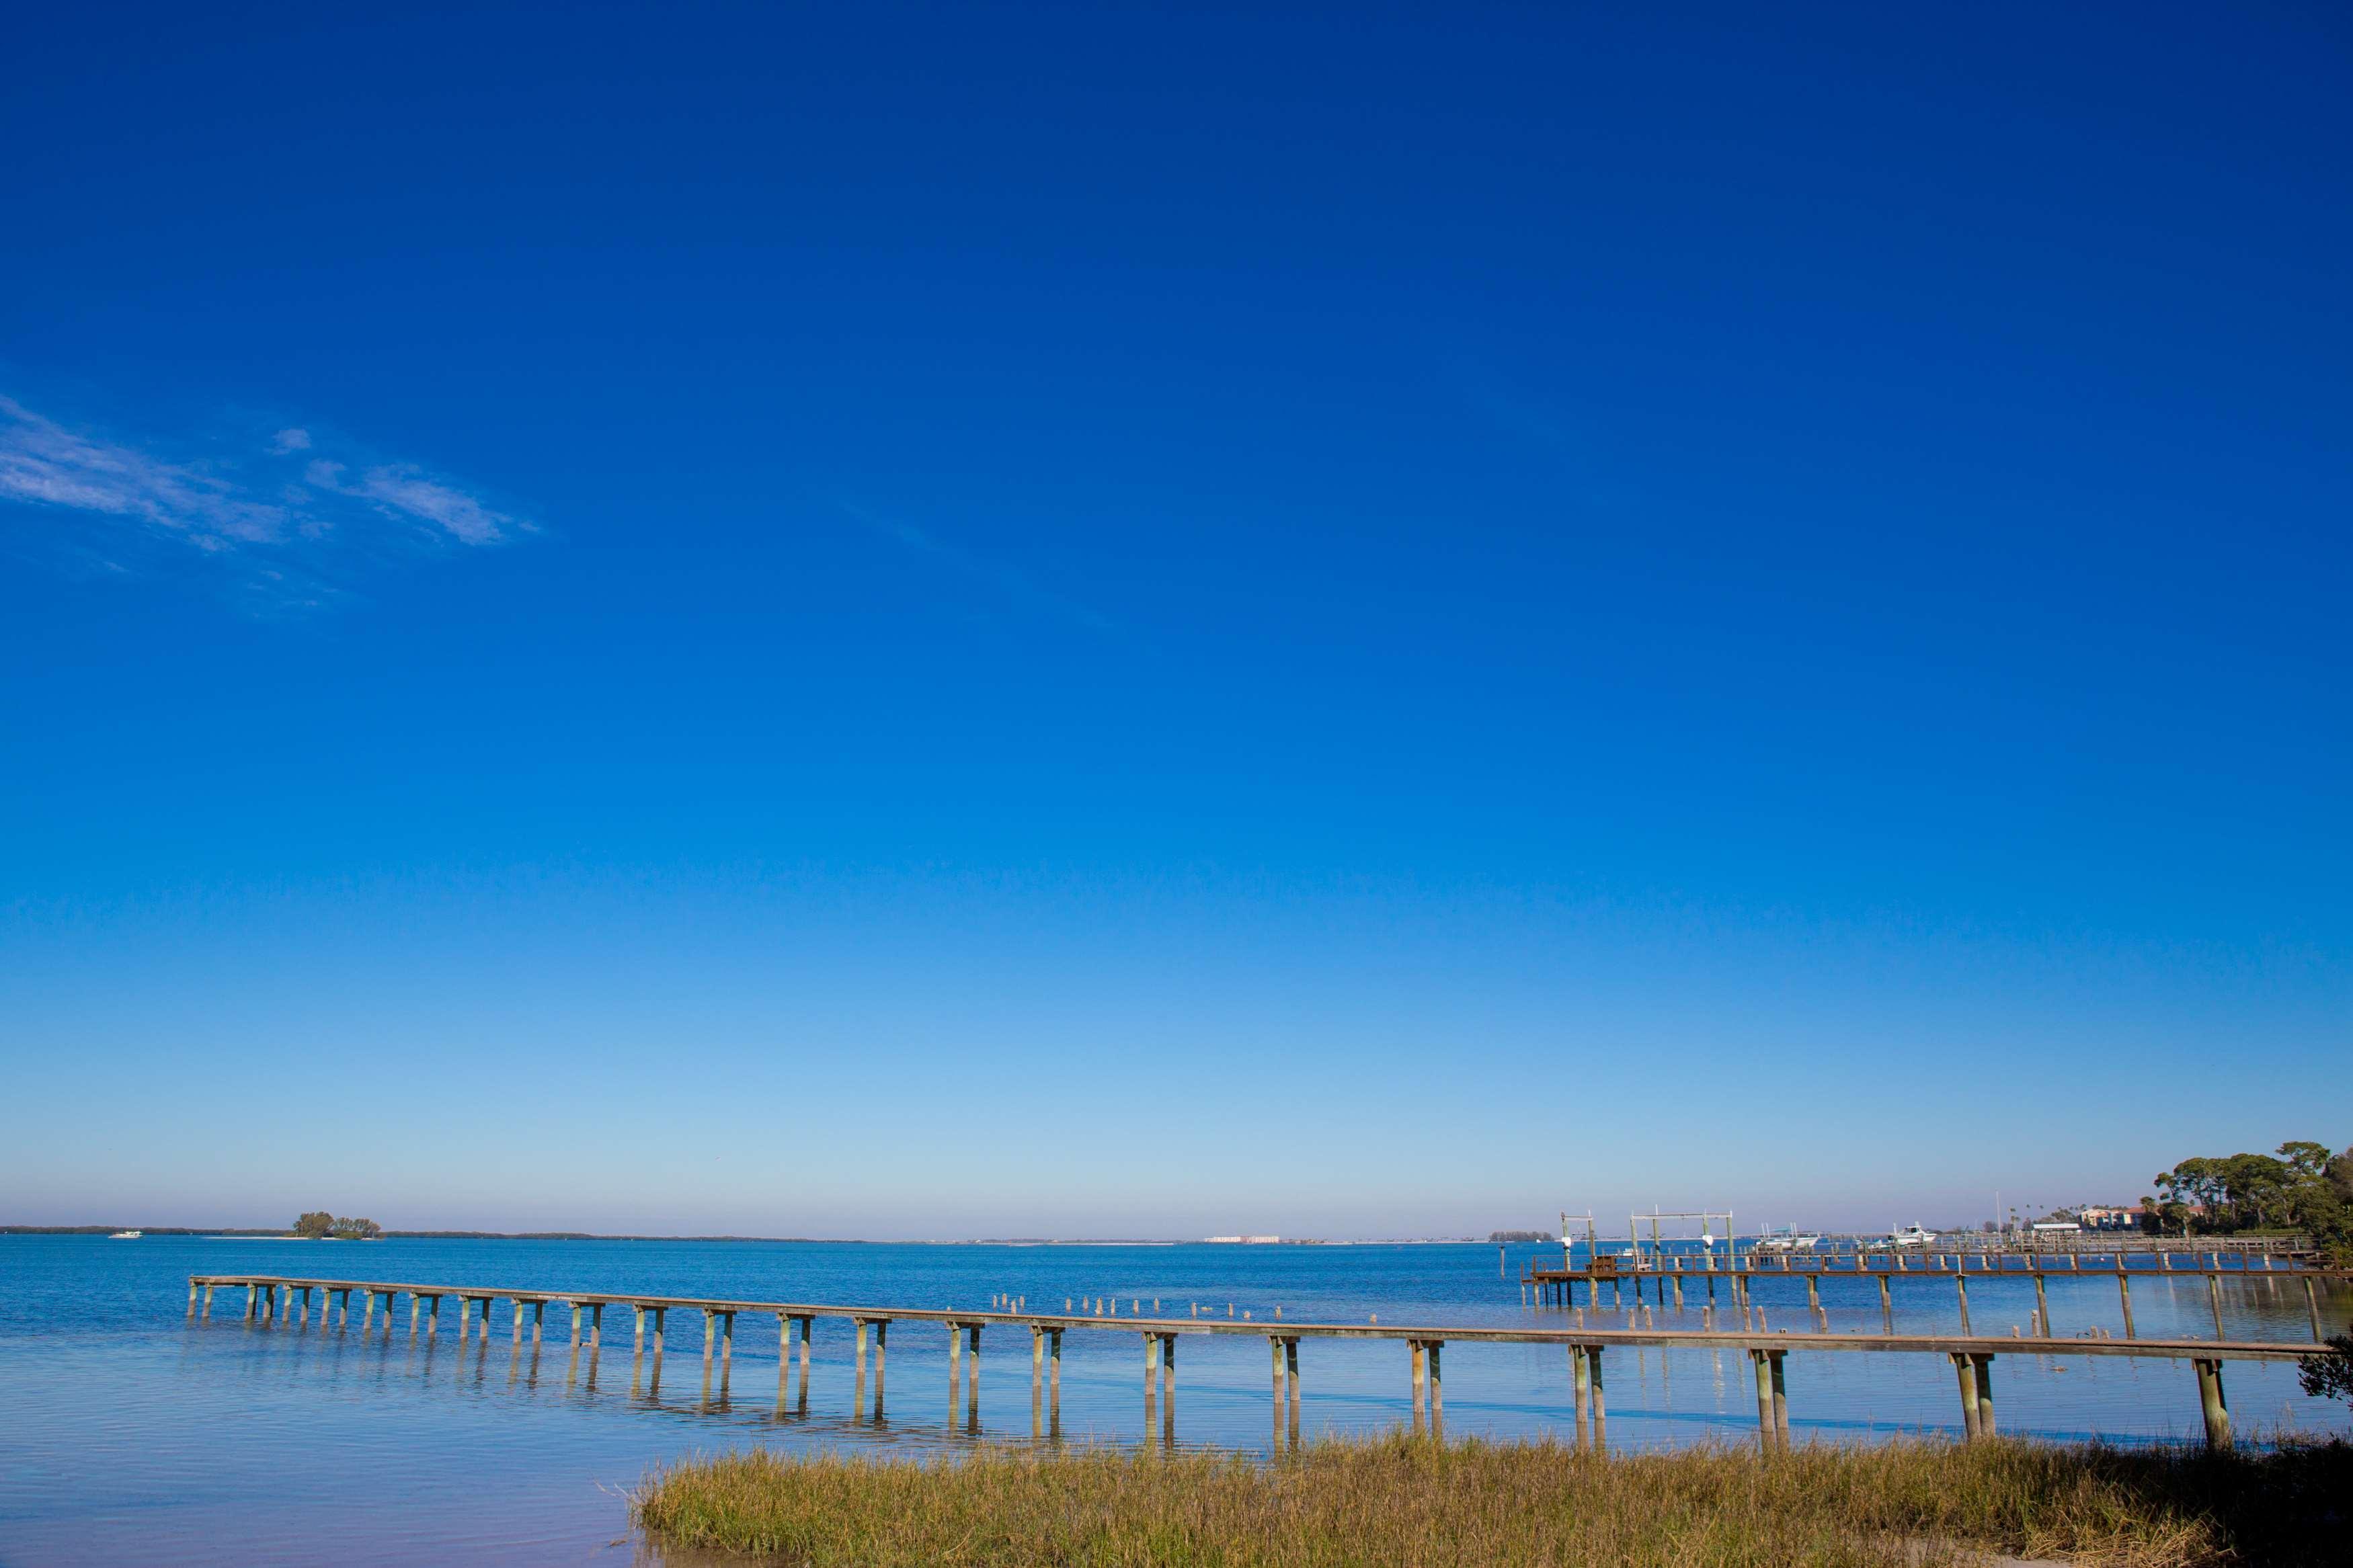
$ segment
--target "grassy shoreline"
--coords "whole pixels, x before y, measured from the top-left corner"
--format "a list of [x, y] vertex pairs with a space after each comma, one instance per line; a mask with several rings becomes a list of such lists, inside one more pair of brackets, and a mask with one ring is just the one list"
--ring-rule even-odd
[[2000, 1553], [2144, 1568], [2343, 1562], [2353, 1523], [2353, 1447], [2338, 1440], [2227, 1454], [2004, 1441], [1963, 1447], [1926, 1440], [1864, 1447], [1810, 1446], [1768, 1458], [1738, 1447], [1623, 1456], [1580, 1453], [1555, 1442], [1438, 1444], [1399, 1436], [1323, 1442], [1268, 1463], [1243, 1457], [1094, 1448], [1043, 1452], [1007, 1447], [929, 1462], [757, 1451], [688, 1460], [651, 1474], [632, 1499], [635, 1520], [661, 1544], [809, 1568], [1042, 1564], [1262, 1568], [1349, 1564], [1857, 1565], [1965, 1563]]

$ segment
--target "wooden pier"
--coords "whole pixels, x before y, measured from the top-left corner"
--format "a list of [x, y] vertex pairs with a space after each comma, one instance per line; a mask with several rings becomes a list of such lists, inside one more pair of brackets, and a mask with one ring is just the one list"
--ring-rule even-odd
[[2310, 1352], [2307, 1345], [2240, 1341], [1813, 1333], [1562, 1327], [1492, 1328], [1345, 1323], [1029, 1311], [1020, 1299], [1004, 1299], [987, 1311], [537, 1290], [513, 1288], [239, 1275], [190, 1276], [189, 1318], [210, 1319], [216, 1291], [244, 1289], [243, 1320], [259, 1327], [307, 1322], [315, 1303], [322, 1329], [340, 1308], [342, 1328], [349, 1330], [353, 1295], [362, 1298], [361, 1333], [393, 1333], [396, 1298], [409, 1297], [409, 1336], [436, 1334], [444, 1300], [456, 1301], [459, 1341], [479, 1331], [487, 1345], [495, 1301], [511, 1303], [513, 1348], [541, 1344], [548, 1306], [569, 1309], [569, 1346], [598, 1352], [607, 1307], [631, 1313], [633, 1356], [652, 1356], [658, 1377], [670, 1311], [702, 1315], [703, 1364], [731, 1363], [737, 1316], [774, 1316], [778, 1327], [780, 1411], [797, 1352], [798, 1399], [807, 1407], [811, 1327], [818, 1318], [844, 1321], [854, 1328], [857, 1406], [864, 1404], [870, 1335], [873, 1351], [873, 1400], [881, 1412], [887, 1329], [895, 1321], [939, 1324], [946, 1331], [951, 1405], [957, 1404], [966, 1355], [971, 1361], [967, 1408], [977, 1415], [982, 1332], [990, 1329], [1029, 1332], [1033, 1433], [1049, 1401], [1059, 1430], [1062, 1335], [1070, 1331], [1134, 1334], [1143, 1338], [1146, 1416], [1159, 1405], [1164, 1435], [1173, 1438], [1177, 1341], [1187, 1335], [1264, 1337], [1269, 1342], [1276, 1428], [1295, 1444], [1300, 1428], [1302, 1342], [1313, 1340], [1378, 1340], [1403, 1343], [1415, 1429], [1443, 1430], [1442, 1351], [1447, 1344], [1554, 1344], [1569, 1356], [1577, 1441], [1600, 1444], [1607, 1437], [1603, 1356], [1611, 1348], [1736, 1351], [1750, 1357], [1756, 1377], [1761, 1440], [1785, 1447], [1789, 1426], [1786, 1359], [1792, 1353], [1893, 1353], [1946, 1357], [1957, 1375], [1966, 1435], [1972, 1439], [1995, 1433], [1992, 1363], [1999, 1355], [2116, 1356], [2188, 1360], [2196, 1373], [2207, 1442], [2221, 1448], [2232, 1441], [2221, 1372], [2225, 1361], [2295, 1361]]
[[1820, 1285], [1824, 1280], [1864, 1279], [1876, 1281], [1883, 1321], [1893, 1332], [1893, 1289], [1897, 1281], [1953, 1281], [1964, 1335], [1969, 1333], [1971, 1280], [2028, 1280], [2035, 1290], [2035, 1337], [2052, 1338], [2046, 1281], [2051, 1278], [2113, 1278], [2117, 1284], [2126, 1339], [2137, 1338], [2130, 1293], [2133, 1279], [2204, 1279], [2218, 1340], [2222, 1337], [2222, 1283], [2300, 1281], [2314, 1341], [2323, 1339], [2316, 1283], [2353, 1279], [2353, 1269], [2320, 1266], [2308, 1258], [2258, 1252], [2191, 1251], [2154, 1244], [2105, 1252], [1962, 1252], [1894, 1248], [1831, 1256], [1750, 1250], [1722, 1258], [1678, 1253], [1596, 1254], [1585, 1266], [1549, 1268], [1531, 1264], [1521, 1278], [1523, 1302], [1577, 1309], [1577, 1286], [1587, 1287], [1588, 1304], [1599, 1305], [1600, 1287], [1609, 1287], [1613, 1305], [1622, 1303], [1625, 1287], [1630, 1282], [1639, 1306], [1647, 1289], [1659, 1306], [1684, 1307], [1687, 1287], [1715, 1307], [1721, 1280], [1731, 1309], [1746, 1317], [1752, 1309], [1752, 1287], [1757, 1279], [1803, 1279], [1810, 1313], [1821, 1316]]

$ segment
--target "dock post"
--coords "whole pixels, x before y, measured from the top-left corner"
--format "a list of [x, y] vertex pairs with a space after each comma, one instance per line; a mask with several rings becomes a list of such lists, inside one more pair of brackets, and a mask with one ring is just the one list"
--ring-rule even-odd
[[411, 1335], [413, 1340], [418, 1333], [423, 1298], [417, 1292], [411, 1291]]
[[518, 1351], [522, 1344], [525, 1303], [520, 1297], [512, 1299], [512, 1335], [513, 1347]]
[[191, 1276], [188, 1287], [186, 1316], [192, 1320], [196, 1317], [199, 1302], [199, 1286], [195, 1278]]
[[363, 1336], [366, 1336], [372, 1330], [376, 1299], [376, 1292], [371, 1289], [364, 1292], [363, 1328]]
[[1568, 1347], [1570, 1371], [1574, 1394], [1575, 1425], [1578, 1447], [1582, 1448], [1589, 1443], [1589, 1378], [1585, 1347], [1572, 1342]]
[[[855, 1380], [861, 1393], [866, 1375], [868, 1331], [868, 1321], [862, 1319], [853, 1319], [855, 1329]], [[951, 1332], [952, 1352], [954, 1337]]]
[[1034, 1414], [1041, 1400], [1044, 1370], [1044, 1349], [1045, 1331], [1034, 1323], [1031, 1327], [1032, 1336], [1032, 1402]]
[[1603, 1374], [1603, 1346], [1594, 1344], [1587, 1349], [1589, 1372], [1589, 1392], [1593, 1426], [1594, 1445], [1598, 1449], [1606, 1447], [1606, 1406]]
[[1819, 1276], [1818, 1271], [1810, 1270], [1807, 1275], [1807, 1282], [1809, 1308], [1813, 1312], [1820, 1313], [1821, 1306], [1819, 1289]]
[[2052, 1326], [2048, 1310], [2043, 1272], [2038, 1269], [2033, 1276], [2039, 1326], [2039, 1337], [2047, 1338], [2052, 1337]]
[[1990, 1366], [1994, 1357], [1989, 1353], [1973, 1355], [1972, 1377], [1977, 1411], [1977, 1429], [1978, 1436], [1989, 1439], [1995, 1436], [1997, 1430], [1990, 1377]]
[[1156, 1332], [1144, 1334], [1144, 1387], [1146, 1419], [1149, 1423], [1156, 1407], [1156, 1388], [1162, 1353], [1162, 1337]]
[[1760, 1447], [1769, 1453], [1776, 1445], [1777, 1429], [1774, 1417], [1772, 1387], [1767, 1352], [1761, 1348], [1751, 1348], [1748, 1352], [1752, 1363], [1759, 1426]]
[[1964, 1337], [1971, 1335], [1968, 1304], [1967, 1273], [1965, 1269], [1957, 1269], [1955, 1273], [1958, 1302], [1961, 1332]]
[[1274, 1406], [1276, 1424], [1279, 1430], [1284, 1398], [1284, 1373], [1282, 1342], [1280, 1338], [1269, 1335], [1271, 1369], [1271, 1386]]
[[1889, 1276], [1883, 1272], [1876, 1276], [1883, 1310], [1883, 1323], [1887, 1331], [1892, 1332], [1892, 1295]]
[[2129, 1287], [2129, 1276], [2124, 1269], [2121, 1255], [2118, 1260], [2118, 1279], [2122, 1311], [2126, 1339], [2136, 1338]]
[[1784, 1371], [1785, 1352], [1778, 1350], [1767, 1352], [1776, 1447], [1786, 1450], [1789, 1444], [1789, 1423]]
[[2219, 1359], [2200, 1359], [2194, 1362], [2197, 1375], [2207, 1444], [2210, 1449], [2230, 1449], [2233, 1445], [2221, 1378], [2221, 1364]]
[[[951, 1412], [955, 1402], [962, 1383], [962, 1336], [957, 1323], [951, 1321], [946, 1324], [951, 1400]], [[860, 1359], [862, 1371], [863, 1351], [863, 1324], [860, 1328]]]
[[881, 1319], [874, 1321], [874, 1363], [875, 1414], [880, 1415], [882, 1402], [887, 1349], [887, 1332], [891, 1320]]
[[645, 1347], [646, 1327], [646, 1309], [640, 1304], [632, 1303], [635, 1330], [635, 1352], [641, 1355]]
[[1425, 1351], [1423, 1342], [1417, 1338], [1407, 1341], [1409, 1352], [1409, 1384], [1411, 1402], [1411, 1428], [1418, 1433], [1422, 1427], [1427, 1396]]
[[651, 1309], [652, 1323], [652, 1351], [658, 1361], [663, 1353], [666, 1342], [666, 1307], [657, 1305]]
[[1163, 1398], [1164, 1419], [1173, 1418], [1173, 1405], [1176, 1346], [1176, 1337], [1173, 1332], [1162, 1336], [1164, 1342], [1161, 1363], [1161, 1388]]
[[1978, 1407], [1973, 1360], [1968, 1352], [1950, 1352], [1950, 1359], [1956, 1370], [1960, 1394], [1965, 1441], [1976, 1441], [1978, 1436]]
[[1672, 1277], [1674, 1307], [1679, 1312], [1683, 1307], [1683, 1287], [1680, 1258]]
[[1300, 1433], [1302, 1390], [1298, 1350], [1299, 1341], [1297, 1336], [1287, 1336], [1284, 1342], [1285, 1394], [1286, 1400], [1288, 1437], [1293, 1446], [1296, 1447]]
[[1060, 1419], [1060, 1395], [1062, 1330], [1058, 1327], [1049, 1331], [1049, 1391], [1052, 1422], [1059, 1428]]
[[570, 1349], [576, 1351], [582, 1345], [584, 1308], [583, 1303], [575, 1300], [571, 1303], [571, 1319]]
[[2210, 1272], [2207, 1276], [2211, 1306], [2217, 1341], [2226, 1337], [2223, 1323], [2219, 1272]]
[[798, 1396], [805, 1401], [807, 1390], [813, 1317], [804, 1316], [799, 1319], [798, 1349]]
[[543, 1300], [533, 1302], [532, 1327], [532, 1342], [536, 1349], [543, 1342], [543, 1310], [546, 1303]]
[[[2307, 1310], [2312, 1337], [2316, 1343], [2324, 1340], [2320, 1317], [2318, 1313], [2314, 1281], [2308, 1274], [2301, 1280], [2307, 1301]], [[206, 1313], [209, 1315], [210, 1292], [207, 1288]]]
[[706, 1366], [712, 1362], [715, 1346], [716, 1322], [716, 1313], [711, 1309], [707, 1308], [701, 1310], [704, 1320], [704, 1334], [702, 1358]]
[[597, 1301], [589, 1304], [589, 1322], [588, 1343], [592, 1352], [601, 1351], [601, 1319], [605, 1302]]
[[732, 1363], [733, 1333], [735, 1313], [731, 1310], [721, 1313], [721, 1354], [723, 1363]]
[[965, 1326], [967, 1360], [969, 1363], [966, 1391], [967, 1412], [976, 1417], [978, 1405], [981, 1365], [982, 1323], [970, 1323]]
[[1427, 1362], [1430, 1428], [1433, 1437], [1442, 1437], [1443, 1411], [1442, 1363], [1443, 1341], [1427, 1342], [1425, 1349]]

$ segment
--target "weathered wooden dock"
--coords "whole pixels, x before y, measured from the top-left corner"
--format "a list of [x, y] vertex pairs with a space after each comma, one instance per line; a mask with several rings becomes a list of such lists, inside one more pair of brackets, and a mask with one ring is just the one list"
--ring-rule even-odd
[[2133, 1279], [2193, 1278], [2205, 1280], [2218, 1340], [2222, 1337], [2222, 1284], [2300, 1281], [2314, 1341], [2323, 1338], [2316, 1284], [2353, 1278], [2353, 1270], [2320, 1265], [2307, 1258], [2144, 1246], [2105, 1252], [1999, 1253], [1893, 1250], [1837, 1256], [1749, 1252], [1724, 1258], [1683, 1253], [1596, 1254], [1584, 1266], [1551, 1268], [1532, 1265], [1522, 1275], [1523, 1301], [1577, 1309], [1577, 1286], [1585, 1285], [1588, 1303], [1599, 1305], [1599, 1289], [1607, 1286], [1616, 1305], [1630, 1283], [1640, 1306], [1647, 1290], [1659, 1306], [1684, 1307], [1687, 1287], [1715, 1307], [1721, 1280], [1731, 1309], [1747, 1318], [1753, 1310], [1752, 1287], [1759, 1279], [1799, 1279], [1805, 1280], [1810, 1312], [1821, 1317], [1820, 1286], [1825, 1280], [1862, 1279], [1876, 1281], [1883, 1321], [1893, 1331], [1894, 1286], [1899, 1281], [1953, 1281], [1963, 1334], [1970, 1332], [1970, 1281], [2019, 1280], [2032, 1283], [2036, 1338], [2051, 1338], [2048, 1279], [2114, 1278], [2118, 1288], [2126, 1336], [2137, 1339], [2130, 1292]]
[[1049, 1402], [1059, 1424], [1062, 1335], [1071, 1331], [1141, 1335], [1147, 1415], [1159, 1405], [1165, 1431], [1173, 1436], [1177, 1341], [1187, 1335], [1264, 1337], [1269, 1342], [1277, 1429], [1298, 1440], [1302, 1388], [1300, 1346], [1309, 1340], [1379, 1340], [1404, 1344], [1414, 1427], [1443, 1430], [1442, 1349], [1448, 1344], [1559, 1344], [1569, 1356], [1578, 1442], [1605, 1440], [1604, 1352], [1616, 1347], [1744, 1352], [1754, 1366], [1762, 1441], [1785, 1446], [1789, 1429], [1785, 1360], [1793, 1352], [1943, 1355], [1957, 1374], [1965, 1433], [1972, 1439], [1996, 1431], [1991, 1364], [2001, 1355], [2163, 1357], [2192, 1363], [2209, 1445], [2227, 1447], [2232, 1439], [2221, 1368], [2225, 1361], [2293, 1361], [2310, 1352], [2307, 1345], [2242, 1341], [1842, 1334], [1570, 1327], [1494, 1328], [1160, 1316], [1097, 1311], [1032, 1312], [1020, 1299], [1004, 1299], [987, 1311], [712, 1299], [239, 1274], [190, 1276], [189, 1318], [210, 1319], [216, 1291], [244, 1289], [243, 1321], [259, 1326], [308, 1322], [314, 1301], [323, 1328], [339, 1307], [342, 1329], [349, 1331], [353, 1295], [361, 1296], [361, 1333], [393, 1333], [396, 1298], [409, 1298], [409, 1336], [436, 1334], [443, 1300], [457, 1301], [460, 1342], [478, 1331], [487, 1344], [494, 1302], [511, 1302], [513, 1347], [541, 1344], [548, 1306], [569, 1309], [569, 1345], [595, 1355], [601, 1350], [606, 1308], [631, 1313], [632, 1354], [660, 1362], [670, 1311], [702, 1315], [703, 1363], [733, 1361], [735, 1318], [774, 1316], [778, 1324], [778, 1407], [783, 1408], [797, 1353], [798, 1399], [807, 1403], [812, 1324], [819, 1317], [852, 1324], [856, 1349], [855, 1405], [864, 1404], [871, 1335], [875, 1407], [881, 1409], [888, 1331], [893, 1322], [935, 1323], [945, 1329], [952, 1406], [970, 1358], [968, 1407], [977, 1413], [983, 1331], [1029, 1331], [1033, 1431]]

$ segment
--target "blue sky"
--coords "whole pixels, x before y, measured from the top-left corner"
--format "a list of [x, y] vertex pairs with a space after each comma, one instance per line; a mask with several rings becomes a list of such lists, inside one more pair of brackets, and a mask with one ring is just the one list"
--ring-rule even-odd
[[2131, 1199], [2179, 1156], [2353, 1135], [2347, 527], [2353, 28], [2324, 7], [1373, 9], [709, 6], [26, 14], [13, 26], [0, 293], [0, 1222], [272, 1223], [315, 1205], [396, 1225], [890, 1236], [1477, 1233], [1651, 1203], [1826, 1226], [1983, 1218], [1994, 1202]]

